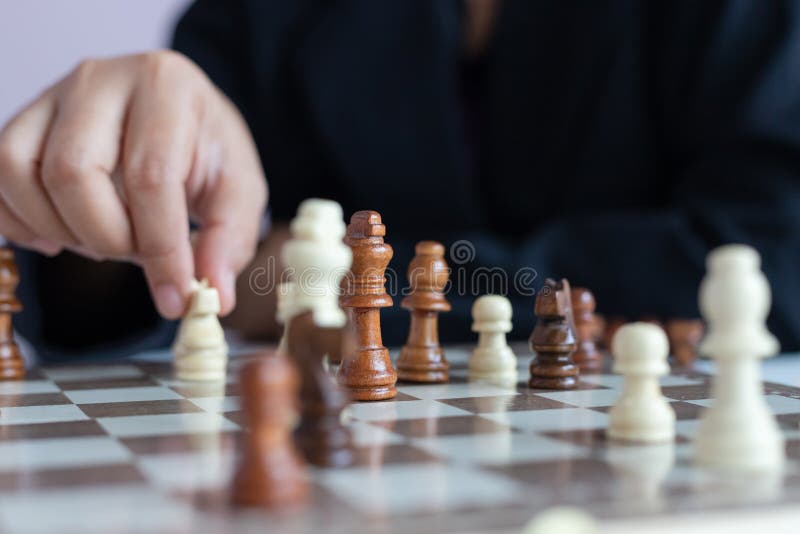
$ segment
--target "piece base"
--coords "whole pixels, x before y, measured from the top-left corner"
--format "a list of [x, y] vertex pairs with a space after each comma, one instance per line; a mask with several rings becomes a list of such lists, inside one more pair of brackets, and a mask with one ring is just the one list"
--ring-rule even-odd
[[382, 386], [367, 388], [347, 388], [347, 391], [351, 400], [358, 401], [372, 401], [392, 399], [397, 396], [397, 391], [395, 385], [385, 385], [387, 386]]
[[573, 376], [559, 377], [542, 377], [532, 376], [529, 381], [529, 387], [539, 389], [555, 389], [560, 390], [575, 389], [578, 385], [579, 381], [577, 377]]

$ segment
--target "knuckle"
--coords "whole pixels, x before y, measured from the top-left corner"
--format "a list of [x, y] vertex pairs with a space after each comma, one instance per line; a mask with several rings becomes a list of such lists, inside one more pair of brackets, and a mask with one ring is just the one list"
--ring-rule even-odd
[[127, 189], [132, 192], [157, 192], [164, 189], [169, 175], [169, 166], [165, 160], [161, 157], [155, 156], [148, 156], [143, 158], [139, 161], [128, 166], [125, 172], [124, 178]]
[[24, 163], [24, 159], [19, 150], [16, 149], [12, 142], [3, 136], [4, 137], [0, 137], [0, 179], [5, 178], [7, 174], [15, 173]]
[[95, 72], [98, 67], [99, 61], [91, 58], [81, 60], [78, 64], [74, 69], [71, 77], [76, 80], [83, 80], [91, 76]]
[[159, 50], [142, 54], [141, 59], [145, 70], [159, 78], [165, 75], [173, 74], [177, 72], [194, 69], [194, 64], [184, 55], [178, 52], [170, 50]]
[[81, 149], [73, 149], [61, 151], [45, 160], [42, 171], [42, 179], [45, 185], [50, 188], [68, 187], [82, 181], [90, 170], [91, 164], [86, 151]]

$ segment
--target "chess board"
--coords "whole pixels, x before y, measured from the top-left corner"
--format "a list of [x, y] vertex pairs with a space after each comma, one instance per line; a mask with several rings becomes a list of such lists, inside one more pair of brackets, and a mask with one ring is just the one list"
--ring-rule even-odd
[[[353, 404], [345, 414], [357, 448], [357, 464], [343, 469], [309, 469], [313, 491], [307, 507], [275, 513], [231, 508], [226, 490], [236, 462], [242, 422], [238, 399], [237, 370], [246, 357], [233, 358], [226, 384], [192, 384], [175, 381], [166, 355], [113, 363], [34, 369], [24, 382], [0, 382], [0, 531], [5, 532], [478, 532], [519, 532], [531, 517], [553, 505], [574, 505], [596, 516], [606, 532], [653, 532], [685, 522], [685, 531], [711, 532], [726, 521], [742, 526], [751, 516], [763, 527], [767, 519], [797, 522], [796, 504], [800, 501], [800, 426], [800, 388], [765, 382], [765, 396], [785, 432], [790, 463], [781, 477], [724, 479], [691, 466], [691, 442], [701, 409], [709, 403], [709, 376], [695, 371], [678, 372], [662, 379], [663, 392], [671, 401], [678, 418], [675, 444], [643, 446], [609, 443], [604, 436], [609, 408], [620, 393], [621, 377], [608, 374], [586, 375], [575, 391], [548, 391], [500, 387], [467, 381], [467, 349], [446, 347], [452, 379], [444, 385], [399, 385], [396, 400]], [[526, 378], [530, 355], [523, 346], [514, 346], [520, 360], [520, 379]]]

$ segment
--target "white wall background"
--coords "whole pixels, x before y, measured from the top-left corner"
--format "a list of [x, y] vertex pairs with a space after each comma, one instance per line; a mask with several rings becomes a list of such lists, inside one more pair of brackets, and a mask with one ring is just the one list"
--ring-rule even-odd
[[143, 51], [167, 46], [175, 21], [191, 0], [0, 0], [0, 125], [5, 124], [17, 110], [33, 99], [46, 87], [59, 79], [68, 72], [82, 59], [88, 57], [102, 57]]

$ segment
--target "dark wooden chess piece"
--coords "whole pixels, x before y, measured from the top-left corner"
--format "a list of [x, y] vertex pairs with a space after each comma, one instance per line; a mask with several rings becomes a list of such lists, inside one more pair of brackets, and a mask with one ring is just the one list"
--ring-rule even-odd
[[530, 338], [530, 346], [536, 355], [530, 366], [531, 377], [528, 384], [533, 388], [552, 389], [572, 389], [578, 386], [579, 367], [573, 362], [571, 357], [577, 346], [572, 323], [571, 298], [569, 282], [565, 279], [558, 282], [548, 278], [536, 298], [535, 313], [538, 320]]
[[0, 379], [7, 380], [23, 379], [25, 374], [25, 365], [18, 347], [14, 340], [13, 333], [12, 315], [22, 310], [22, 305], [15, 295], [15, 291], [19, 281], [19, 276], [13, 252], [10, 248], [2, 247], [0, 251]]
[[579, 367], [581, 372], [595, 372], [600, 370], [602, 366], [602, 357], [596, 345], [598, 323], [595, 319], [594, 314], [596, 307], [596, 301], [590, 290], [580, 287], [576, 287], [571, 290], [571, 298], [576, 336], [578, 341], [578, 347], [572, 358]]
[[292, 441], [292, 420], [298, 398], [298, 376], [293, 364], [281, 355], [271, 354], [260, 357], [244, 366], [241, 371], [242, 403], [248, 431], [244, 435], [244, 446], [243, 455], [232, 484], [232, 498], [235, 503], [246, 506], [259, 506], [275, 508], [301, 504], [307, 499], [308, 485], [304, 465], [297, 452]]
[[355, 332], [356, 342], [353, 350], [344, 352], [338, 372], [338, 382], [349, 391], [352, 399], [362, 401], [382, 400], [396, 397], [397, 374], [390, 359], [388, 349], [383, 345], [380, 321], [380, 309], [392, 305], [393, 301], [385, 289], [385, 271], [393, 254], [392, 248], [384, 242], [386, 228], [382, 223], [380, 214], [374, 211], [361, 211], [354, 213], [348, 226], [345, 241], [351, 248], [353, 253], [351, 272], [346, 278], [345, 289], [340, 301], [341, 307], [350, 309], [349, 314]]
[[610, 352], [614, 336], [619, 329], [628, 322], [626, 318], [618, 316], [614, 316], [606, 319], [601, 338], [601, 346], [606, 350]]
[[698, 346], [704, 334], [705, 329], [703, 321], [698, 319], [672, 319], [667, 322], [665, 328], [669, 341], [674, 364], [679, 367], [690, 367], [696, 359]]
[[296, 442], [307, 462], [320, 466], [342, 466], [352, 464], [353, 456], [350, 431], [340, 422], [341, 414], [348, 402], [345, 392], [340, 389], [323, 367], [322, 362], [324, 355], [330, 353], [332, 347], [343, 344], [346, 328], [326, 328], [318, 326], [314, 321], [313, 312], [306, 312], [291, 318], [288, 333], [287, 352], [298, 368], [301, 382], [300, 423], [295, 432]]
[[402, 302], [402, 307], [411, 311], [411, 320], [407, 344], [402, 347], [397, 363], [398, 378], [405, 381], [429, 383], [447, 382], [449, 366], [439, 342], [438, 329], [438, 313], [450, 311], [451, 306], [444, 296], [443, 290], [449, 279], [449, 269], [444, 259], [445, 248], [441, 243], [430, 241], [422, 241], [415, 246], [415, 256], [409, 265], [408, 275], [411, 292]]

